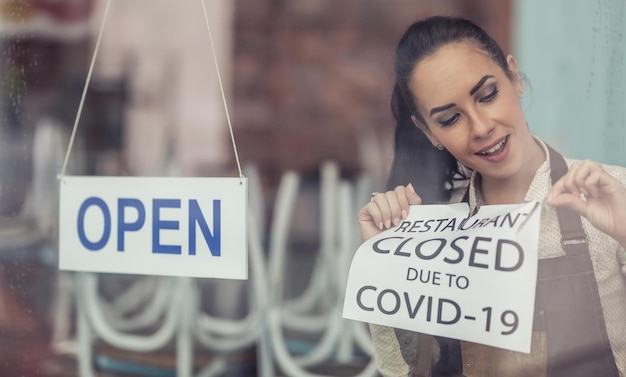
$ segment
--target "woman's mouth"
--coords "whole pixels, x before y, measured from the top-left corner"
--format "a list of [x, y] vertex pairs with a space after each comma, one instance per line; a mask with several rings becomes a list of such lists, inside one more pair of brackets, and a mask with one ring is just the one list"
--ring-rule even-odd
[[505, 146], [508, 140], [508, 136], [504, 137], [501, 141], [494, 145], [490, 148], [486, 150], [475, 153], [482, 156], [490, 156], [496, 154], [504, 149]]

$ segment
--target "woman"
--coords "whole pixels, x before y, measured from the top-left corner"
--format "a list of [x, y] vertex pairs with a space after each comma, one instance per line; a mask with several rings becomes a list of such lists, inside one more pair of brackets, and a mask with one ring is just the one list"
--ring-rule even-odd
[[389, 183], [390, 191], [377, 194], [358, 213], [360, 228], [364, 241], [406, 218], [410, 205], [467, 201], [473, 210], [479, 205], [510, 204], [528, 201], [546, 201], [541, 217], [537, 287], [531, 354], [524, 354], [451, 339], [445, 339], [377, 325], [370, 325], [377, 363], [384, 376], [624, 376], [626, 372], [626, 283], [623, 275], [626, 243], [626, 168], [567, 160], [530, 133], [520, 103], [524, 90], [515, 58], [504, 54], [492, 38], [476, 25], [464, 19], [434, 17], [416, 23], [409, 27], [397, 46], [395, 65], [396, 79], [391, 106], [396, 120], [395, 153]]

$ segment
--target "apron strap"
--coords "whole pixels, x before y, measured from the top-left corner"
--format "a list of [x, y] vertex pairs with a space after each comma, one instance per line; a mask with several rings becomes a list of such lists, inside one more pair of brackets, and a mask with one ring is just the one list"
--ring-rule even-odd
[[[557, 207], [556, 210], [561, 233], [561, 243], [566, 255], [573, 256], [583, 255], [588, 253], [587, 242], [587, 237], [584, 231], [580, 215], [568, 208], [564, 207]], [[556, 151], [548, 145], [547, 146], [549, 153], [552, 185], [554, 185], [561, 177], [567, 173], [568, 169], [567, 165], [563, 157]]]

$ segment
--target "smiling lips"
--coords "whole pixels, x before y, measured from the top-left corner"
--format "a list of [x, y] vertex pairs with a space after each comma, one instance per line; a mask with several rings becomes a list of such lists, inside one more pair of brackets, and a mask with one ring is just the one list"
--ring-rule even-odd
[[491, 156], [498, 153], [498, 152], [502, 151], [508, 140], [508, 136], [505, 137], [495, 144], [489, 147], [483, 149], [475, 153], [477, 154], [477, 155], [486, 157]]

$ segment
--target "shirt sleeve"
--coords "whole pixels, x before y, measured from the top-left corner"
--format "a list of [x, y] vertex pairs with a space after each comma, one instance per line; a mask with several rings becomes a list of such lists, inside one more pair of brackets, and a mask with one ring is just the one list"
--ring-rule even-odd
[[[603, 163], [602, 168], [618, 180], [626, 187], [626, 168], [621, 167], [617, 166], [605, 165]], [[620, 265], [622, 275], [626, 278], [626, 249], [619, 244], [616, 253], [616, 257]]]

